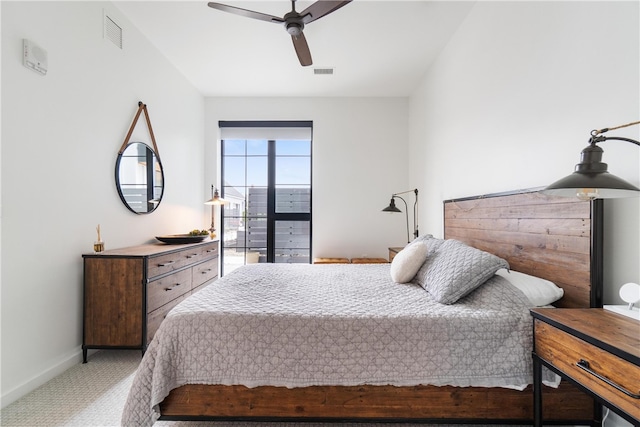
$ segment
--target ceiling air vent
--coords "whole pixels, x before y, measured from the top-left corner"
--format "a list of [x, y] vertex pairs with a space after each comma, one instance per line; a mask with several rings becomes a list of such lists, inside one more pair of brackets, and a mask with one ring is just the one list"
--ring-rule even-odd
[[122, 45], [123, 38], [122, 29], [110, 16], [108, 16], [105, 12], [104, 17], [104, 38], [111, 41], [115, 45], [122, 50], [123, 43]]
[[314, 68], [314, 74], [317, 75], [333, 75], [334, 73], [334, 69], [332, 68]]

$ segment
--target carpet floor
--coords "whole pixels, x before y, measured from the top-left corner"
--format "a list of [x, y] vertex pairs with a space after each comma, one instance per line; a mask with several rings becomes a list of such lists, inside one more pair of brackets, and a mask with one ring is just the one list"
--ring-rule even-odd
[[[141, 358], [139, 351], [123, 351], [111, 350], [97, 352], [91, 355], [87, 364], [78, 364], [0, 411], [0, 425], [4, 427], [59, 427], [66, 426], [89, 427], [115, 427], [120, 425], [121, 414], [135, 373]], [[191, 422], [157, 421], [155, 427], [293, 427], [297, 426], [310, 427], [329, 427], [329, 423], [240, 422]], [[339, 423], [339, 427], [366, 427], [370, 426], [409, 427], [411, 424], [389, 424]]]

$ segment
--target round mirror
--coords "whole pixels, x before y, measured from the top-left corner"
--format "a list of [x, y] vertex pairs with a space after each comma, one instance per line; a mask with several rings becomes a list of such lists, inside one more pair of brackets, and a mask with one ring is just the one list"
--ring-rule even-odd
[[163, 196], [164, 180], [162, 164], [153, 149], [143, 142], [131, 142], [118, 156], [115, 171], [116, 186], [120, 197], [127, 208], [137, 214], [144, 214], [152, 212], [157, 208]]

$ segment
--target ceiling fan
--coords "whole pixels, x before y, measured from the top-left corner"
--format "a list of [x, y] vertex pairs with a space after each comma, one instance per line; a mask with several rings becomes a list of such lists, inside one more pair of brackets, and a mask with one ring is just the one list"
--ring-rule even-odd
[[300, 13], [295, 10], [295, 0], [292, 0], [292, 10], [286, 14], [282, 18], [271, 15], [240, 8], [219, 3], [209, 1], [208, 6], [215, 9], [236, 14], [242, 16], [274, 23], [283, 24], [287, 31], [291, 36], [296, 53], [302, 66], [307, 66], [312, 65], [312, 60], [310, 50], [303, 32], [304, 26], [334, 11], [351, 2], [352, 0], [341, 1], [319, 0], [312, 4]]

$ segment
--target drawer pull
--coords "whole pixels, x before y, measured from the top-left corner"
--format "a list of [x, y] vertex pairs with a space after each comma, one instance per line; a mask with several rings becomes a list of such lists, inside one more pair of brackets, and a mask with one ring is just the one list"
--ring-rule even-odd
[[198, 255], [197, 253], [195, 254], [186, 255], [186, 258], [189, 259], [199, 256]]
[[166, 291], [171, 291], [182, 284], [179, 283], [177, 283], [173, 285], [164, 289]]
[[170, 265], [176, 262], [172, 260], [161, 264], [158, 264], [159, 267], [162, 267]]
[[201, 274], [206, 274], [212, 271], [212, 269], [210, 268], [208, 269], [207, 269], [201, 272]]
[[628, 396], [636, 399], [640, 399], [640, 394], [636, 394], [627, 390], [623, 387], [619, 385], [605, 377], [597, 373], [590, 368], [589, 362], [581, 358], [576, 364], [576, 365], [590, 374], [603, 381], [609, 385], [622, 392]]

